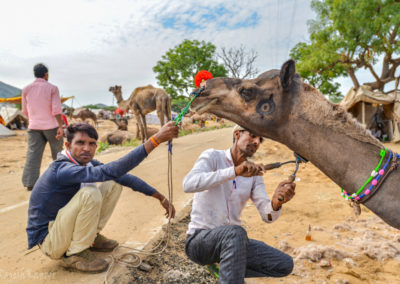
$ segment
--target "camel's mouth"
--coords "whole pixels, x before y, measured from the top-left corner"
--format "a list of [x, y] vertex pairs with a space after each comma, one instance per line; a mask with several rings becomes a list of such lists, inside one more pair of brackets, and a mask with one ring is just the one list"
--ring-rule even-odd
[[196, 105], [192, 105], [190, 109], [200, 114], [202, 114], [209, 111], [209, 108], [212, 107], [213, 104], [217, 102], [217, 100], [219, 99], [215, 98], [211, 100], [205, 100], [202, 102]]

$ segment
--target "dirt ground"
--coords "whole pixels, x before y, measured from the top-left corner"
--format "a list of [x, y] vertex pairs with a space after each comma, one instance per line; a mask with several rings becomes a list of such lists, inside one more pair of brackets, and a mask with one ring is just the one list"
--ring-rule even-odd
[[[384, 223], [363, 206], [361, 216], [357, 217], [340, 195], [340, 188], [309, 163], [299, 168], [295, 198], [284, 206], [282, 216], [273, 224], [263, 224], [254, 205], [250, 201], [243, 212], [243, 225], [251, 238], [261, 240], [292, 255], [296, 261], [292, 275], [282, 279], [247, 279], [248, 283], [400, 283], [400, 232]], [[25, 230], [27, 219], [27, 208], [30, 193], [25, 190], [20, 182], [26, 155], [27, 136], [25, 131], [17, 131], [17, 136], [0, 139], [0, 221], [3, 228], [0, 232], [0, 283], [102, 283], [107, 273], [85, 274], [67, 271], [60, 267], [58, 262], [45, 257], [38, 249], [26, 255], [27, 242]], [[171, 242], [163, 254], [145, 260], [154, 267], [149, 273], [116, 265], [107, 280], [112, 283], [211, 283], [216, 282], [203, 268], [187, 261], [183, 253], [183, 245], [192, 195], [183, 193], [181, 183], [184, 176], [191, 168], [201, 152], [208, 148], [225, 149], [231, 146], [231, 127], [180, 137], [174, 141], [173, 156], [174, 204], [179, 212], [179, 222], [173, 222]], [[125, 189], [114, 213], [104, 231], [105, 235], [131, 247], [141, 247], [154, 243], [162, 234], [161, 227], [166, 224], [162, 208], [156, 200]], [[167, 145], [161, 145], [132, 172], [152, 185], [165, 195], [167, 194]], [[253, 159], [262, 163], [281, 162], [294, 158], [292, 152], [284, 145], [266, 139]], [[293, 164], [268, 172], [264, 176], [268, 194], [271, 196], [278, 183], [289, 176], [294, 168]], [[126, 147], [113, 147], [95, 157], [104, 162], [112, 161], [126, 154], [131, 149]], [[108, 121], [100, 121], [99, 131], [100, 135], [117, 127]], [[42, 165], [42, 173], [51, 161], [50, 150], [46, 147]], [[311, 241], [305, 241], [306, 230], [311, 225]], [[387, 144], [392, 150], [400, 152], [400, 144]]]

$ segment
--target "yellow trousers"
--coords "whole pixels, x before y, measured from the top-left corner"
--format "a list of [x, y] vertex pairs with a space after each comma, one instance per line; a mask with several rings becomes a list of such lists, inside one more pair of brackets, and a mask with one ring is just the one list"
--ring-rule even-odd
[[104, 227], [111, 216], [122, 190], [122, 186], [114, 181], [103, 182], [99, 187], [89, 185], [81, 188], [69, 202], [64, 207], [59, 210], [55, 220], [48, 223], [48, 230], [49, 232], [40, 246], [43, 253], [53, 259], [59, 259], [65, 254], [68, 256], [78, 253], [90, 247], [97, 235]]

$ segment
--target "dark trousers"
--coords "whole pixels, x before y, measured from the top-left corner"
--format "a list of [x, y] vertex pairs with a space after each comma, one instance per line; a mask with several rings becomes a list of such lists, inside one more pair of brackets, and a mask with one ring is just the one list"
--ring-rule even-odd
[[45, 130], [36, 130], [28, 129], [27, 133], [28, 135], [28, 146], [25, 166], [24, 167], [22, 178], [22, 182], [25, 187], [35, 186], [34, 185], [40, 174], [40, 170], [43, 153], [47, 142], [49, 142], [51, 150], [53, 160], [57, 159], [57, 153], [61, 151], [63, 146], [63, 137], [59, 140], [55, 139], [57, 132], [57, 128], [53, 129]]
[[219, 283], [244, 283], [244, 278], [257, 277], [282, 277], [286, 276], [292, 272], [294, 266], [292, 257], [260, 241], [248, 239], [246, 231], [241, 227], [236, 225], [220, 226], [210, 230], [197, 230], [196, 233], [187, 238], [185, 247], [187, 256], [193, 261], [201, 265], [205, 265], [219, 262], [220, 267], [219, 270]]

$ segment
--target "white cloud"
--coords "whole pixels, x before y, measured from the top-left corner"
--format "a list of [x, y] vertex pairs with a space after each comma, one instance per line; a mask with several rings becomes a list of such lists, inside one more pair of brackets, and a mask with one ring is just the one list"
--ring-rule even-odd
[[[4, 37], [0, 50], [0, 81], [22, 88], [33, 80], [32, 67], [36, 62], [45, 62], [50, 68], [50, 81], [59, 86], [62, 95], [67, 96], [72, 95], [76, 96], [78, 104], [99, 103], [111, 104], [113, 98], [108, 91], [109, 85], [122, 84], [124, 95], [128, 96], [135, 87], [150, 83], [156, 85], [156, 80], [152, 68], [167, 50], [179, 44], [185, 38], [209, 41], [220, 47], [236, 47], [243, 45], [258, 52], [257, 66], [260, 72], [273, 68], [278, 68], [288, 57], [289, 49], [299, 41], [304, 41], [308, 39], [306, 21], [314, 17], [310, 7], [310, 0], [225, 1], [180, 1], [176, 0], [164, 1], [97, 0], [91, 1], [76, 0], [64, 1], [43, 1], [15, 0], [2, 5], [2, 16], [0, 20], [0, 32]], [[231, 28], [249, 18], [257, 12], [256, 24], [240, 28]], [[163, 27], [167, 18], [173, 18], [176, 24], [171, 27]], [[202, 28], [190, 29], [187, 20]]]

